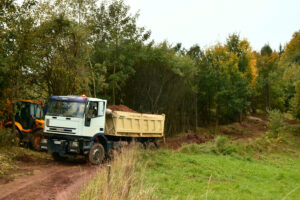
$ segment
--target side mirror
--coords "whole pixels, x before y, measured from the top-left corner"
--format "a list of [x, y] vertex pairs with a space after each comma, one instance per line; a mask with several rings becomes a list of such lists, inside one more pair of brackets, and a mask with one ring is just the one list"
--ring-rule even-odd
[[85, 119], [85, 126], [89, 127], [90, 126], [91, 118], [90, 118], [86, 116]]

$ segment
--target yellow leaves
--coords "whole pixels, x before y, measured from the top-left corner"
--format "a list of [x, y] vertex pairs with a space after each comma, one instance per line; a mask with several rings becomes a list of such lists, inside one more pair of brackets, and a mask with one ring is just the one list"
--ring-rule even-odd
[[256, 80], [258, 75], [257, 64], [257, 54], [256, 52], [251, 54], [250, 65], [251, 82], [251, 86], [253, 87], [256, 83]]
[[286, 46], [284, 52], [281, 57], [280, 61], [281, 65], [290, 64], [288, 63], [296, 62], [294, 63], [298, 62], [299, 64], [300, 60], [300, 29], [298, 32], [294, 33], [293, 37], [290, 41]]
[[212, 62], [212, 66], [216, 67], [219, 69], [227, 70], [228, 69], [233, 70], [237, 70], [238, 68], [238, 56], [233, 53], [228, 51], [228, 49], [224, 46], [222, 44], [218, 43], [218, 44], [206, 50], [206, 56], [207, 54], [210, 59], [211, 64]]

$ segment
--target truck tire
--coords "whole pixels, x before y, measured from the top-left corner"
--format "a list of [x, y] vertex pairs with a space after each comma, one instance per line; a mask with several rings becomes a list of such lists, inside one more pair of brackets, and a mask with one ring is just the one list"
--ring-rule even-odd
[[157, 143], [153, 141], [149, 141], [151, 142], [146, 142], [146, 149], [152, 151], [156, 150], [158, 147]]
[[97, 165], [101, 164], [104, 159], [105, 155], [105, 151], [103, 146], [99, 143], [94, 143], [94, 144], [91, 149], [90, 148], [88, 159], [89, 157], [89, 162], [94, 165]]
[[42, 129], [36, 131], [32, 133], [31, 132], [30, 140], [30, 144], [32, 148], [33, 149], [37, 151], [40, 151], [41, 150], [40, 145], [40, 141], [43, 131]]

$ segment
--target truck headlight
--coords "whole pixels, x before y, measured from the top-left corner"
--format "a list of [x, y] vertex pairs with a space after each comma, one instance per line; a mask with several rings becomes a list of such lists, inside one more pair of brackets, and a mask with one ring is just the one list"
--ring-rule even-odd
[[40, 142], [40, 144], [47, 144], [47, 139], [41, 139]]
[[50, 120], [51, 119], [46, 119], [46, 126], [49, 126]]
[[70, 143], [70, 147], [75, 148], [79, 147], [79, 142], [73, 141], [71, 142]]

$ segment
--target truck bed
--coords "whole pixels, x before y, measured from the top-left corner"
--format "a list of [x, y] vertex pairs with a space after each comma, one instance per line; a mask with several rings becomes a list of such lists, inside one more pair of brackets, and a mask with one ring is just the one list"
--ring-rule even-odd
[[128, 112], [118, 111], [113, 111], [112, 113], [106, 116], [106, 124], [105, 133], [106, 135], [126, 137], [164, 137], [164, 129], [165, 115], [145, 114]]

